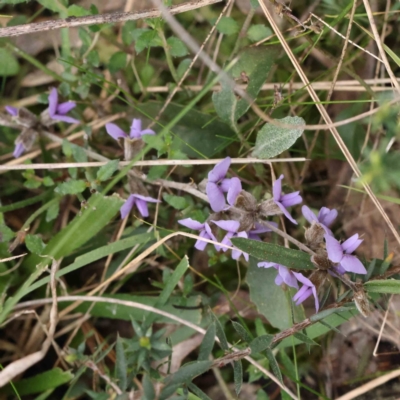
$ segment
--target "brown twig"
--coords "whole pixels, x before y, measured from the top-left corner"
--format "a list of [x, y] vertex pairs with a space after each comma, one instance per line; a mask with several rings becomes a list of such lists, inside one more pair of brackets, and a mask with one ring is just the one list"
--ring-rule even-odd
[[[64, 19], [52, 20], [36, 23], [0, 28], [0, 37], [6, 37], [17, 36], [39, 32], [59, 29], [64, 28], [69, 28], [81, 26], [129, 21], [148, 18], [156, 18], [161, 16], [161, 12], [156, 9], [149, 10], [138, 12], [120, 12], [78, 17], [71, 17]], [[171, 6], [168, 10], [172, 14], [177, 14], [214, 4], [223, 1], [221, 0], [195, 0], [183, 4]]]

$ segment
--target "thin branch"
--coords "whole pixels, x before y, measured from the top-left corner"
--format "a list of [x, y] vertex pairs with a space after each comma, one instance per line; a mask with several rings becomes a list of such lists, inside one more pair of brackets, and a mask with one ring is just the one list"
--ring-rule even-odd
[[[0, 28], [0, 37], [9, 37], [35, 33], [37, 32], [53, 30], [64, 28], [68, 28], [98, 24], [121, 22], [129, 21], [148, 18], [157, 18], [161, 16], [161, 12], [156, 9], [149, 10], [138, 12], [118, 12], [96, 15], [77, 17], [70, 17], [65, 19], [51, 20], [41, 22], [2, 28]], [[171, 6], [168, 11], [172, 14], [177, 14], [196, 9], [220, 2], [223, 0], [197, 0], [178, 5]]]
[[[31, 169], [35, 170], [48, 169], [48, 170], [59, 169], [83, 167], [85, 168], [90, 167], [100, 167], [106, 165], [110, 160], [105, 161], [94, 162], [48, 163], [27, 164], [15, 165], [0, 165], [0, 170], [22, 170]], [[132, 166], [154, 166], [167, 165], [171, 166], [188, 165], [213, 165], [223, 160], [224, 159], [193, 160], [162, 160], [139, 161]], [[235, 158], [231, 159], [231, 164], [252, 164], [259, 163], [263, 164], [276, 163], [299, 162], [304, 162], [308, 160], [305, 158], [302, 157], [298, 158], [267, 159], [249, 158]], [[132, 161], [121, 161], [118, 165], [122, 167], [130, 164]], [[92, 157], [91, 151], [88, 156]]]

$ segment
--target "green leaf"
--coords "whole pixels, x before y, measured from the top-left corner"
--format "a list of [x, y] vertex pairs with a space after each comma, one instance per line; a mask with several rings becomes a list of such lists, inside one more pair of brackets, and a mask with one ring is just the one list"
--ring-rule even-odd
[[232, 238], [232, 243], [241, 250], [262, 261], [275, 262], [291, 269], [315, 269], [315, 268], [311, 261], [309, 254], [299, 250], [289, 249], [279, 245], [242, 238]]
[[100, 168], [97, 172], [97, 179], [100, 181], [104, 181], [110, 179], [114, 172], [118, 170], [119, 164], [119, 160], [111, 160], [106, 164], [101, 167]]
[[39, 236], [35, 235], [28, 234], [25, 239], [25, 243], [27, 247], [30, 252], [38, 255], [42, 254], [43, 250], [46, 246], [43, 242], [41, 238]]
[[[174, 271], [169, 277], [165, 284], [164, 288], [157, 298], [155, 305], [156, 308], [159, 308], [165, 305], [169, 299], [176, 286], [189, 267], [189, 261], [187, 256], [185, 255]], [[153, 321], [157, 318], [156, 314], [152, 313], [146, 320], [146, 325], [150, 326]]]
[[256, 259], [252, 258], [250, 260], [250, 264], [246, 279], [250, 290], [250, 296], [251, 300], [256, 306], [259, 312], [265, 316], [271, 325], [282, 330], [292, 326], [291, 307], [285, 292], [281, 286], [277, 286], [274, 281], [278, 272], [273, 268], [258, 268]]
[[[240, 58], [229, 73], [233, 79], [241, 79], [243, 72], [248, 78], [248, 83], [246, 91], [250, 98], [255, 99], [268, 76], [276, 56], [276, 50], [270, 47], [266, 48], [256, 47], [246, 49], [239, 57]], [[221, 82], [222, 88], [219, 92], [214, 92], [212, 98], [216, 112], [223, 121], [227, 123], [234, 128], [237, 120], [246, 113], [250, 106], [247, 100], [243, 99], [238, 99], [230, 86], [224, 82]]]
[[47, 209], [46, 214], [46, 218], [45, 216], [46, 222], [54, 221], [53, 220], [57, 217], [59, 213], [59, 209], [60, 205], [57, 201], [56, 203], [52, 203], [52, 205]]
[[2, 223], [1, 225], [0, 223], [0, 243], [4, 243], [9, 241], [13, 238], [15, 237], [15, 233], [6, 225]]
[[216, 29], [221, 33], [227, 35], [236, 34], [239, 30], [239, 26], [235, 20], [233, 18], [229, 17], [222, 17], [218, 23]]
[[233, 365], [234, 373], [234, 383], [236, 395], [238, 396], [241, 390], [241, 389], [243, 382], [243, 371], [242, 364], [241, 360], [237, 360], [239, 361], [234, 361]]
[[400, 280], [396, 280], [390, 279], [392, 280], [373, 280], [365, 283], [364, 286], [367, 291], [371, 293], [377, 293], [396, 294], [400, 294]]
[[[142, 234], [144, 233], [124, 239], [122, 239], [116, 242], [100, 247], [81, 256], [76, 258], [75, 262], [59, 270], [56, 275], [58, 278], [72, 272], [109, 255], [131, 248], [136, 245], [145, 243], [154, 238], [154, 234]], [[49, 283], [50, 279], [47, 277], [39, 280], [33, 284], [25, 294], [27, 294]]]
[[310, 345], [314, 345], [318, 346], [320, 345], [311, 339], [306, 335], [300, 332], [296, 332], [295, 334], [294, 332], [294, 337], [300, 341], [306, 344]]
[[123, 343], [118, 333], [115, 349], [116, 351], [116, 357], [115, 374], [118, 381], [118, 386], [122, 391], [126, 390], [128, 382], [127, 381], [127, 361], [125, 355], [125, 351], [123, 345]]
[[127, 61], [127, 56], [125, 52], [116, 52], [110, 58], [108, 66], [110, 73], [115, 73], [122, 69], [124, 69], [126, 65]]
[[173, 57], [182, 57], [188, 54], [188, 50], [183, 41], [176, 37], [171, 37], [167, 39], [167, 43], [170, 48], [170, 52]]
[[61, 195], [74, 194], [82, 193], [87, 187], [86, 182], [83, 180], [75, 180], [71, 179], [71, 180], [61, 183], [53, 190], [57, 193]]
[[166, 194], [163, 194], [163, 199], [170, 205], [174, 208], [178, 210], [182, 210], [188, 207], [188, 203], [185, 198], [181, 196], [177, 196], [168, 194], [164, 193]]
[[166, 385], [184, 384], [188, 383], [195, 377], [202, 374], [210, 369], [212, 365], [213, 361], [197, 361], [183, 365], [175, 374], [168, 376], [165, 380]]
[[19, 381], [14, 383], [15, 390], [8, 384], [4, 389], [5, 394], [15, 394], [15, 391], [21, 396], [25, 396], [44, 392], [58, 387], [69, 382], [73, 379], [74, 375], [69, 371], [64, 371], [59, 368], [54, 368], [54, 369], [41, 373], [29, 378], [23, 379]]
[[[225, 123], [211, 115], [194, 110], [189, 110], [171, 130], [174, 136], [173, 144], [171, 145], [172, 149], [179, 149], [189, 157], [200, 158], [210, 158], [228, 146], [236, 135], [234, 131]], [[179, 114], [183, 111], [184, 107], [176, 104], [170, 104], [163, 113], [160, 119], [161, 124], [166, 125]], [[157, 116], [164, 103], [159, 102], [149, 102], [141, 105], [141, 109], [154, 119]], [[144, 139], [157, 137], [151, 135], [143, 136]]]
[[252, 342], [252, 338], [248, 332], [242, 325], [237, 322], [233, 321], [231, 321], [234, 328], [241, 338], [245, 343], [249, 343]]
[[125, 22], [122, 28], [122, 38], [123, 42], [126, 46], [130, 46], [132, 43], [134, 39], [133, 34], [132, 34], [135, 29], [136, 25], [136, 22], [134, 21], [128, 21], [126, 22]]
[[252, 354], [256, 353], [260, 353], [267, 349], [271, 344], [274, 337], [275, 336], [267, 334], [255, 338], [249, 345]]
[[[149, 311], [144, 310], [126, 305], [116, 304], [112, 304], [104, 302], [99, 302], [91, 306], [89, 303], [84, 303], [77, 308], [77, 312], [90, 312], [91, 316], [118, 320], [131, 321], [132, 319], [136, 321], [142, 321], [146, 318], [146, 322], [150, 321], [149, 316]], [[184, 310], [173, 307], [178, 304], [182, 297], [171, 296], [165, 305], [156, 307], [157, 297], [153, 296], [135, 296], [127, 294], [115, 294], [111, 296], [105, 295], [102, 297], [110, 297], [126, 301], [131, 301], [157, 308], [184, 319], [187, 321], [198, 324], [201, 322], [202, 314], [201, 309], [191, 310]], [[151, 312], [151, 321], [159, 323], [180, 324], [177, 321]], [[189, 307], [195, 307], [199, 306], [201, 300], [200, 296], [187, 297], [186, 304]]]
[[1, 5], [2, 4], [6, 5], [7, 4], [13, 5], [20, 4], [20, 3], [25, 2], [25, 3], [31, 0], [2, 0], [2, 1]]
[[150, 378], [148, 374], [144, 374], [142, 379], [143, 393], [144, 395], [143, 400], [154, 400], [155, 398], [155, 392], [154, 387]]
[[189, 383], [188, 386], [189, 388], [199, 399], [204, 400], [212, 400], [211, 398], [206, 395], [203, 391], [194, 384], [193, 383]]
[[37, 0], [42, 6], [54, 12], [59, 13], [65, 11], [65, 7], [63, 5], [61, 1], [47, 0]]
[[0, 76], [5, 77], [13, 76], [18, 74], [20, 68], [19, 65], [17, 58], [10, 52], [6, 49], [4, 48], [0, 48], [0, 57], [1, 61], [0, 66]]
[[66, 227], [56, 234], [48, 243], [43, 254], [50, 255], [57, 259], [71, 254], [74, 250], [78, 248], [96, 235], [103, 227], [107, 225], [110, 221], [118, 212], [123, 203], [122, 199], [117, 196], [104, 196], [100, 193], [96, 193], [91, 196], [87, 203], [87, 208], [82, 211], [82, 215], [77, 215], [71, 223]]
[[68, 7], [68, 14], [69, 18], [71, 16], [78, 17], [91, 15], [90, 11], [80, 6], [74, 4]]
[[252, 154], [255, 157], [263, 159], [268, 159], [278, 155], [291, 147], [302, 134], [304, 130], [305, 121], [300, 117], [294, 116], [296, 117], [286, 117], [282, 119], [276, 119], [275, 121], [284, 124], [297, 125], [299, 128], [284, 128], [276, 126], [270, 123], [265, 124], [258, 133], [254, 150]]
[[279, 365], [271, 349], [267, 347], [266, 352], [267, 358], [270, 364], [272, 370], [274, 374], [278, 379], [282, 384], [283, 382], [283, 380], [282, 375], [280, 370]]
[[160, 136], [156, 135], [144, 135], [143, 137], [142, 135], [142, 140], [147, 144], [158, 151], [158, 156], [159, 156], [167, 152], [167, 147], [165, 141]]
[[133, 33], [133, 35], [135, 39], [135, 49], [138, 54], [144, 49], [149, 47], [153, 47], [162, 46], [163, 44], [161, 40], [156, 31], [152, 30], [142, 29], [136, 29]]
[[271, 35], [272, 35], [272, 33], [271, 29], [267, 27], [263, 24], [258, 24], [256, 25], [252, 25], [247, 32], [248, 39], [254, 42], [257, 42]]
[[223, 351], [228, 350], [229, 350], [229, 346], [223, 327], [217, 316], [216, 317], [213, 313], [212, 315], [216, 326], [216, 334], [220, 342], [219, 344]]
[[199, 361], [208, 360], [210, 355], [212, 352], [214, 346], [215, 340], [216, 329], [215, 322], [213, 322], [209, 326], [201, 344], [199, 348], [199, 352], [198, 359]]

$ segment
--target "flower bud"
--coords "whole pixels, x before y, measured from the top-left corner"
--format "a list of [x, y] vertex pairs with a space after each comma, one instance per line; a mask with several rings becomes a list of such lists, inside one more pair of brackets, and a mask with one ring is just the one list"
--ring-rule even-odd
[[272, 198], [268, 200], [264, 201], [258, 206], [259, 212], [262, 216], [267, 216], [278, 215], [282, 214], [282, 211]]
[[141, 138], [137, 139], [124, 138], [124, 155], [125, 161], [130, 161], [136, 156], [137, 156], [144, 146], [144, 142]]
[[314, 221], [313, 221], [312, 225], [308, 228], [306, 229], [305, 234], [305, 238], [310, 248], [314, 250], [320, 247], [320, 244], [324, 242], [324, 236], [326, 233], [322, 226], [318, 223]]

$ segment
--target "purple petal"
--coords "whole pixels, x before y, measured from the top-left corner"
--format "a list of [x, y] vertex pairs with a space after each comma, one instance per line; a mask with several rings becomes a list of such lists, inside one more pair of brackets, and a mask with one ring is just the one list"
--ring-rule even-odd
[[280, 202], [285, 206], [283, 207], [288, 207], [299, 204], [302, 202], [302, 197], [298, 194], [300, 193], [299, 191], [287, 194], [281, 196]]
[[287, 218], [293, 223], [297, 225], [298, 224], [296, 220], [294, 220], [290, 214], [283, 205], [279, 202], [275, 202], [278, 206], [282, 212], [286, 217]]
[[225, 177], [231, 163], [231, 159], [232, 158], [228, 157], [223, 160], [217, 164], [216, 164], [214, 168], [209, 172], [208, 177], [209, 182], [217, 183]]
[[324, 207], [322, 207], [319, 212], [318, 215], [318, 221], [322, 224], [329, 228], [337, 217], [338, 213], [336, 209], [329, 210], [331, 209]]
[[125, 217], [128, 216], [132, 209], [136, 201], [134, 195], [130, 195], [120, 209], [121, 217], [121, 219], [127, 218]]
[[68, 123], [74, 124], [75, 123], [80, 123], [80, 121], [74, 118], [67, 116], [55, 114], [55, 115], [52, 116], [52, 119], [58, 121], [62, 121]]
[[56, 115], [56, 111], [58, 104], [58, 93], [56, 88], [52, 88], [48, 97], [48, 101], [49, 105], [48, 109], [50, 117], [52, 118]]
[[303, 285], [296, 294], [292, 298], [296, 305], [300, 305], [302, 303], [311, 295], [312, 295], [312, 289], [309, 287], [305, 285]]
[[279, 276], [281, 276], [283, 280], [287, 285], [292, 287], [298, 289], [298, 285], [296, 277], [293, 274], [288, 268], [280, 264], [278, 270]]
[[107, 132], [113, 139], [117, 140], [120, 138], [127, 138], [128, 136], [124, 131], [115, 124], [113, 123], [107, 123], [105, 126]]
[[248, 233], [248, 238], [252, 240], [261, 241], [260, 235], [259, 237], [258, 235], [251, 232]]
[[222, 229], [228, 232], [236, 233], [238, 230], [240, 226], [240, 223], [237, 221], [231, 220], [223, 221], [225, 220], [221, 220], [219, 221], [212, 221], [213, 223]]
[[69, 102], [65, 102], [58, 105], [56, 109], [56, 113], [60, 115], [64, 115], [76, 107], [76, 103], [72, 101], [67, 101]]
[[137, 194], [134, 194], [135, 198], [142, 200], [146, 202], [158, 203], [162, 201], [155, 199], [151, 197], [141, 195]]
[[284, 177], [283, 173], [274, 183], [273, 186], [273, 198], [276, 202], [279, 201], [282, 193], [282, 180]]
[[[230, 240], [234, 235], [234, 233], [232, 232], [228, 232], [224, 237], [220, 243], [231, 247], [233, 246], [231, 240]], [[230, 249], [226, 248], [228, 247], [215, 245], [216, 250], [225, 252]]]
[[11, 106], [5, 106], [5, 110], [11, 115], [13, 116], [17, 116], [18, 114], [18, 108]]
[[232, 205], [233, 206], [235, 202], [237, 197], [242, 190], [242, 187], [240, 179], [236, 177], [232, 178], [231, 179], [230, 186], [227, 194], [227, 198], [228, 204]]
[[138, 196], [136, 195], [135, 194], [136, 200], [136, 206], [138, 210], [144, 219], [145, 218], [149, 216], [149, 215], [147, 203], [146, 201], [136, 197]]
[[15, 158], [19, 158], [23, 153], [25, 150], [24, 146], [22, 142], [20, 142], [16, 144], [15, 147], [13, 154], [13, 155]]
[[[249, 259], [249, 254], [240, 250], [236, 248], [233, 250], [232, 251], [232, 258], [235, 260], [239, 259], [240, 255], [244, 254], [243, 255], [246, 261], [250, 260]], [[236, 237], [248, 238], [248, 236], [246, 232], [242, 231], [237, 234]]]
[[279, 264], [272, 262], [260, 262], [256, 265], [260, 268], [262, 267], [263, 268], [269, 268], [274, 267], [272, 268], [278, 269], [279, 265]]
[[[203, 251], [206, 247], [208, 243], [202, 240], [198, 239], [195, 244], [194, 247], [198, 250]], [[199, 236], [207, 239], [211, 239], [210, 238], [207, 233], [207, 232], [203, 230], [199, 234]]]
[[349, 238], [341, 244], [342, 248], [345, 253], [350, 254], [354, 252], [359, 246], [363, 241], [362, 239], [358, 239], [359, 235], [357, 234], [355, 234]]
[[133, 119], [133, 121], [130, 130], [130, 138], [132, 139], [136, 138], [136, 139], [141, 137], [141, 128], [142, 124], [140, 119]]
[[293, 273], [298, 281], [299, 281], [303, 284], [310, 287], [314, 286], [312, 282], [301, 273], [299, 273], [293, 272]]
[[328, 257], [332, 262], [337, 263], [341, 261], [343, 257], [343, 250], [341, 245], [338, 240], [337, 240], [332, 236], [325, 234], [324, 236], [326, 243], [326, 248], [328, 255]]
[[367, 271], [359, 259], [355, 256], [347, 254], [345, 254], [342, 259], [340, 263], [340, 264], [346, 271], [361, 274], [365, 274], [368, 272]]
[[[207, 222], [203, 225], [205, 225], [205, 230], [207, 233], [209, 239], [214, 241], [217, 242], [218, 242], [217, 238], [214, 235], [211, 229], [211, 228]], [[218, 245], [214, 244], [214, 246], [219, 252], [218, 248], [221, 248]]]
[[225, 206], [225, 198], [223, 193], [216, 183], [209, 181], [206, 186], [206, 191], [209, 201], [211, 208], [214, 212], [218, 212], [223, 210]]
[[276, 276], [274, 283], [278, 286], [280, 286], [284, 283], [283, 279], [279, 274], [279, 272]]
[[231, 182], [232, 178], [225, 178], [218, 182], [218, 184], [221, 190], [225, 193], [227, 193], [229, 191], [231, 184]]
[[187, 219], [179, 220], [178, 219], [178, 223], [190, 229], [196, 230], [200, 230], [204, 229], [204, 224], [190, 218], [185, 218]]
[[156, 133], [151, 129], [144, 129], [143, 131], [142, 129], [140, 136], [147, 135], [155, 135]]
[[303, 205], [302, 208], [302, 213], [305, 219], [306, 219], [311, 225], [313, 221], [318, 222], [319, 220], [316, 215], [312, 212], [310, 208], [305, 205]]
[[[270, 231], [272, 230], [258, 223], [255, 223], [255, 229], [253, 229], [248, 233], [251, 234], [259, 234], [268, 232], [272, 232]], [[276, 228], [278, 227], [278, 224], [274, 222], [271, 222], [267, 221]]]

